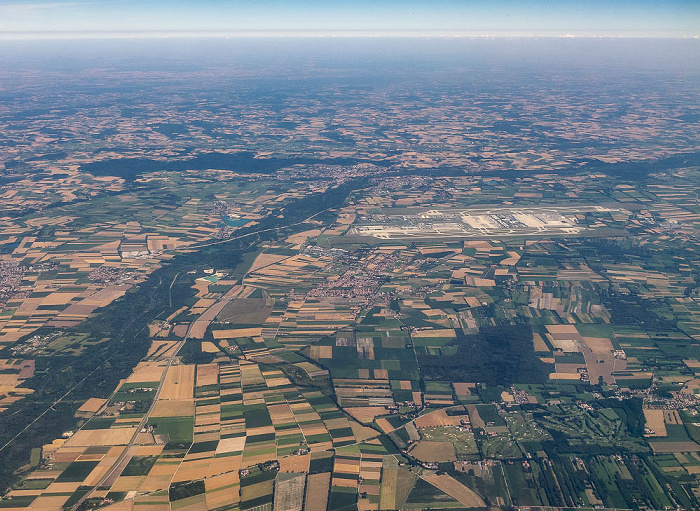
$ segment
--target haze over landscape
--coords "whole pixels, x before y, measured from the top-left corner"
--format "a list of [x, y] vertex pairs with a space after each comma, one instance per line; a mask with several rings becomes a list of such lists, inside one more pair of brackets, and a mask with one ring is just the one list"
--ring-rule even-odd
[[0, 510], [218, 511], [446, 509], [700, 509], [700, 39], [700, 5], [694, 1], [291, 1], [17, 1], [0, 2]]
[[700, 22], [700, 7], [695, 0], [503, 0], [496, 1], [472, 0], [437, 0], [430, 2], [419, 0], [358, 0], [351, 2], [340, 0], [274, 0], [262, 2], [251, 0], [228, 1], [224, 0], [123, 0], [112, 2], [88, 0], [57, 1], [35, 0], [8, 0], [0, 5], [0, 31], [6, 37], [19, 33], [20, 37], [61, 34], [65, 36], [119, 34], [152, 36], [162, 32], [174, 33], [193, 32], [202, 35], [238, 34], [245, 33], [274, 35], [279, 33], [300, 35], [321, 34], [331, 35], [359, 33], [377, 35], [401, 33], [417, 35], [426, 34], [525, 36], [698, 37]]

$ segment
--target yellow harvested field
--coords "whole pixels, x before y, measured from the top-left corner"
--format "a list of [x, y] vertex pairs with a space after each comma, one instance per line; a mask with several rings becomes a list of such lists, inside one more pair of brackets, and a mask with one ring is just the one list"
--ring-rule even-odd
[[480, 300], [476, 297], [470, 296], [472, 297], [465, 297], [465, 300], [470, 307], [480, 307], [482, 304]]
[[129, 499], [123, 501], [112, 504], [108, 507], [110, 511], [133, 511], [134, 507], [134, 499]]
[[201, 346], [202, 352], [207, 353], [215, 353], [219, 351], [219, 349], [216, 345], [211, 342], [205, 341], [206, 342], [202, 342]]
[[195, 372], [195, 365], [181, 365], [179, 366], [172, 366], [167, 373], [163, 387], [159, 398], [163, 400], [181, 400], [193, 398], [193, 392]]
[[218, 383], [218, 364], [203, 364], [197, 366], [197, 371], [196, 384], [198, 387], [210, 385], [214, 385]]
[[308, 476], [305, 503], [305, 511], [325, 511], [327, 507], [328, 495], [330, 484], [331, 473], [321, 473]]
[[[215, 490], [221, 488], [225, 488], [232, 485], [236, 484], [240, 482], [239, 475], [237, 468], [240, 464], [232, 464], [231, 470], [221, 475], [210, 478], [205, 481], [207, 491], [211, 490]], [[234, 457], [234, 459], [238, 459], [238, 457]]]
[[309, 471], [310, 461], [311, 457], [310, 454], [306, 454], [302, 455], [294, 456], [289, 456], [279, 459], [280, 468], [280, 472], [303, 472], [307, 473]]
[[125, 381], [129, 383], [152, 382], [160, 381], [166, 364], [157, 362], [140, 362], [136, 367], [132, 373]]
[[[230, 491], [230, 489], [210, 490], [207, 489], [206, 494], [206, 507], [199, 504], [203, 509], [217, 509], [225, 507], [230, 507], [239, 502], [240, 498], [237, 491]], [[208, 478], [205, 482], [210, 480]], [[149, 511], [148, 509], [143, 511]]]
[[333, 468], [333, 472], [336, 473], [355, 474], [359, 474], [360, 470], [360, 464], [359, 460], [355, 461], [354, 460], [338, 459], [336, 458]]
[[177, 467], [177, 471], [173, 477], [172, 482], [188, 481], [207, 477], [210, 473], [210, 462], [211, 458], [204, 458], [206, 459], [189, 460], [182, 463]]
[[55, 482], [50, 484], [47, 488], [47, 493], [71, 493], [75, 491], [82, 484], [79, 482]]
[[[313, 423], [309, 424], [300, 424], [300, 426], [304, 435], [307, 436], [323, 434], [327, 433], [327, 429], [323, 424], [319, 425]], [[296, 420], [301, 420], [298, 416]], [[309, 413], [305, 415], [310, 415]]]
[[521, 257], [519, 253], [512, 251], [508, 251], [510, 252], [507, 252], [510, 257], [501, 261], [500, 264], [506, 266], [512, 266], [516, 264], [520, 259]]
[[112, 286], [108, 286], [102, 290], [98, 291], [81, 302], [81, 305], [91, 305], [97, 307], [103, 307], [110, 304], [111, 302], [125, 294], [125, 292], [131, 287], [128, 285], [114, 285]]
[[607, 338], [603, 338], [583, 337], [584, 342], [594, 353], [599, 354], [608, 354], [614, 350], [611, 340]]
[[456, 395], [460, 396], [467, 395], [471, 395], [471, 388], [475, 388], [475, 384], [471, 383], [457, 382], [453, 382], [453, 385]]
[[552, 342], [554, 348], [560, 350], [564, 352], [568, 352], [572, 353], [575, 352], [579, 352], [580, 350], [579, 346], [575, 340], [571, 339], [553, 339]]
[[218, 455], [223, 453], [238, 452], [242, 452], [244, 449], [246, 441], [246, 436], [239, 436], [241, 437], [226, 438], [220, 440], [215, 453]]
[[257, 337], [262, 335], [262, 330], [261, 326], [256, 328], [227, 329], [225, 330], [214, 330], [213, 335], [215, 339], [233, 339], [247, 337]]
[[266, 380], [266, 385], [267, 383], [268, 388], [272, 388], [289, 385], [291, 383], [289, 379], [285, 377], [280, 377], [278, 378], [271, 378]]
[[202, 339], [203, 338], [210, 323], [209, 321], [205, 321], [197, 320], [192, 325], [189, 331], [189, 337], [196, 339]]
[[155, 403], [153, 411], [151, 415], [153, 417], [170, 417], [193, 416], [195, 412], [195, 405], [193, 399], [185, 399], [183, 400], [159, 400]]
[[457, 500], [467, 508], [482, 507], [487, 507], [483, 500], [478, 494], [449, 475], [445, 474], [438, 475], [434, 473], [422, 475], [423, 479], [452, 497]]
[[251, 273], [260, 268], [268, 265], [273, 264], [287, 258], [288, 256], [269, 254], [264, 254], [264, 253], [257, 256], [250, 268], [248, 273]]
[[121, 428], [88, 430], [81, 430], [77, 432], [66, 441], [65, 446], [109, 446], [126, 445], [131, 439], [137, 428], [133, 427], [119, 427]]
[[333, 419], [328, 419], [324, 421], [326, 428], [330, 430], [332, 429], [336, 429], [349, 427], [349, 421], [344, 417]]
[[206, 309], [210, 307], [216, 303], [216, 299], [214, 298], [201, 298], [191, 307], [193, 308]]
[[645, 427], [653, 431], [653, 433], [644, 434], [645, 436], [662, 437], [668, 436], [665, 425], [664, 415], [665, 410], [648, 409], [644, 409], [645, 423]]
[[163, 451], [164, 447], [163, 445], [149, 445], [145, 446], [140, 446], [135, 450], [135, 455], [140, 456], [152, 456], [159, 455]]
[[309, 450], [314, 453], [323, 451], [327, 451], [334, 448], [332, 441], [327, 441], [329, 442], [323, 442], [312, 444], [309, 446]]
[[[202, 415], [198, 413], [196, 417], [195, 425], [198, 429], [199, 427], [217, 425], [220, 423], [220, 414], [216, 413], [208, 415]], [[218, 438], [215, 431], [211, 436], [215, 439]], [[198, 439], [202, 441], [206, 441], [203, 437]]]
[[411, 335], [415, 338], [456, 338], [456, 333], [454, 329], [434, 329], [432, 330], [424, 330], [415, 332]]
[[456, 416], [448, 416], [445, 409], [440, 409], [421, 416], [414, 420], [416, 428], [443, 426], [454, 425], [460, 425], [460, 422], [465, 416], [454, 415]]
[[353, 432], [353, 435], [357, 441], [361, 442], [365, 440], [379, 436], [379, 433], [375, 430], [371, 428], [364, 426], [353, 421], [350, 421], [350, 426]]
[[104, 454], [83, 454], [78, 457], [76, 461], [100, 461], [104, 456]]
[[107, 399], [95, 398], [89, 398], [78, 410], [79, 412], [88, 413], [94, 413], [98, 411], [107, 401]]
[[386, 369], [374, 369], [373, 371], [374, 379], [382, 379], [387, 380], [389, 379], [388, 370]]
[[50, 496], [45, 496], [43, 495], [36, 498], [28, 509], [35, 510], [56, 510], [60, 509], [63, 505], [70, 497], [70, 495]]
[[268, 405], [268, 411], [271, 417], [273, 424], [280, 424], [293, 421], [293, 415], [287, 403]]
[[201, 405], [197, 407], [197, 412], [198, 416], [202, 415], [204, 416], [213, 414], [219, 412], [220, 408], [219, 402], [215, 404], [207, 405]]
[[167, 351], [168, 347], [176, 345], [176, 341], [166, 341], [154, 340], [148, 350], [147, 357], [151, 356], [157, 352], [161, 355], [166, 351]]
[[375, 406], [373, 407], [348, 407], [344, 408], [345, 411], [357, 420], [362, 423], [371, 423], [376, 416], [385, 414], [388, 412], [384, 406]]
[[[355, 222], [356, 216], [354, 213], [342, 213], [337, 219], [337, 223], [338, 223], [342, 225], [350, 225]], [[396, 247], [387, 247], [385, 248], [391, 249], [398, 248]], [[400, 246], [399, 249], [402, 249], [406, 247]]]
[[[274, 434], [275, 430], [274, 426], [263, 426], [256, 428], [248, 428], [246, 431], [247, 435], [252, 436], [266, 434]], [[325, 428], [322, 428], [321, 432], [325, 432]]]
[[578, 330], [577, 330], [575, 325], [563, 324], [559, 325], [546, 325], [546, 329], [553, 334], [557, 333], [568, 334], [578, 334]]
[[311, 230], [305, 231], [293, 234], [286, 239], [287, 243], [298, 244], [303, 243], [310, 238], [319, 236], [323, 232], [318, 229], [313, 229]]
[[534, 350], [538, 352], [545, 352], [549, 351], [549, 348], [539, 333], [533, 333]]
[[176, 463], [161, 463], [159, 462], [154, 465], [149, 472], [149, 476], [162, 476], [170, 478], [176, 472], [179, 465]]
[[34, 390], [20, 387], [15, 387], [16, 383], [13, 383], [9, 385], [0, 385], [0, 395], [4, 395], [6, 397], [0, 397], [0, 411], [7, 408], [13, 403], [34, 392]]
[[73, 299], [78, 297], [81, 294], [77, 292], [54, 292], [45, 297], [41, 301], [41, 305], [65, 305], [71, 302]]
[[376, 420], [377, 425], [381, 428], [384, 433], [388, 433], [392, 431], [396, 428], [391, 425], [386, 419], [382, 418]]
[[332, 482], [332, 486], [336, 487], [340, 487], [357, 488], [358, 484], [357, 480], [353, 479], [337, 478], [333, 478]]
[[138, 488], [145, 478], [145, 476], [120, 476], [113, 484], [110, 489], [112, 491], [127, 492], [134, 489]]
[[208, 509], [214, 509], [234, 504], [240, 501], [239, 491], [234, 487], [239, 484], [238, 470], [232, 472], [205, 479], [206, 498], [206, 502]]
[[549, 379], [556, 380], [580, 380], [580, 376], [577, 372], [571, 373], [566, 373], [557, 372], [549, 374]]
[[207, 294], [209, 286], [211, 282], [202, 278], [198, 278], [195, 282], [192, 287], [197, 291], [196, 297], [201, 297]]

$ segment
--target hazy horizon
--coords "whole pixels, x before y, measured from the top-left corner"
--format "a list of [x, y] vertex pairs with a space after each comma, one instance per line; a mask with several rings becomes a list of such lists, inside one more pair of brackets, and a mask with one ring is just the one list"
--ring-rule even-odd
[[201, 38], [122, 39], [97, 39], [86, 45], [79, 40], [0, 40], [0, 63], [5, 69], [41, 67], [59, 70], [66, 66], [82, 68], [103, 67], [147, 68], [152, 65], [164, 69], [172, 65], [194, 68], [215, 67], [227, 62], [256, 67], [258, 63], [275, 62], [283, 69], [292, 61], [318, 65], [356, 60], [359, 67], [371, 66], [375, 63], [400, 65], [407, 69], [430, 66], [439, 68], [481, 66], [547, 67], [551, 66], [567, 68], [577, 72], [587, 69], [606, 69], [613, 74], [625, 69], [647, 69], [655, 71], [673, 69], [685, 74], [696, 75], [700, 70], [700, 61], [694, 58], [700, 50], [700, 39], [560, 38], [468, 38], [344, 37], [319, 39], [312, 37], [252, 37]]
[[668, 37], [677, 38], [700, 36], [700, 3], [690, 0], [615, 0], [558, 0], [501, 0], [496, 2], [444, 0], [429, 2], [414, 0], [385, 0], [345, 2], [338, 0], [274, 0], [262, 3], [249, 0], [224, 1], [220, 0], [179, 0], [168, 2], [160, 0], [123, 0], [116, 2], [100, 2], [89, 0], [13, 0], [0, 4], [0, 38], [133, 37], [161, 37], [165, 33], [182, 36], [189, 34], [217, 36], [274, 35], [322, 35], [327, 37], [361, 33], [368, 37], [390, 36], [399, 33], [414, 36], [510, 37], [574, 36], [579, 37]]

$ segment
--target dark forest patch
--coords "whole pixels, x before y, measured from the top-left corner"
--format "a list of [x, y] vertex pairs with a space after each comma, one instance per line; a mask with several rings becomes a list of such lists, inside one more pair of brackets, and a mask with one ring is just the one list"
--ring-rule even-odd
[[461, 330], [457, 330], [457, 338], [449, 344], [458, 345], [457, 354], [446, 356], [437, 356], [419, 355], [419, 363], [425, 379], [436, 380], [478, 382], [494, 385], [509, 385], [513, 383], [545, 383], [551, 370], [551, 366], [540, 361], [534, 352], [532, 330], [530, 326], [523, 325], [509, 326], [486, 327], [477, 335], [464, 335]]

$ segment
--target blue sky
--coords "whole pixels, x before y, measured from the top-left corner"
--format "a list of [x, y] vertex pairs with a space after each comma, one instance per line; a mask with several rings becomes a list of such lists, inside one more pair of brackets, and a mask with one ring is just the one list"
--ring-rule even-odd
[[0, 0], [0, 38], [27, 31], [43, 34], [71, 34], [88, 33], [96, 35], [173, 33], [184, 32], [215, 35], [260, 34], [342, 35], [353, 33], [372, 35], [404, 34], [422, 35], [575, 36], [672, 37], [697, 37], [700, 33], [700, 0], [437, 0], [427, 1], [405, 0], [81, 0]]

